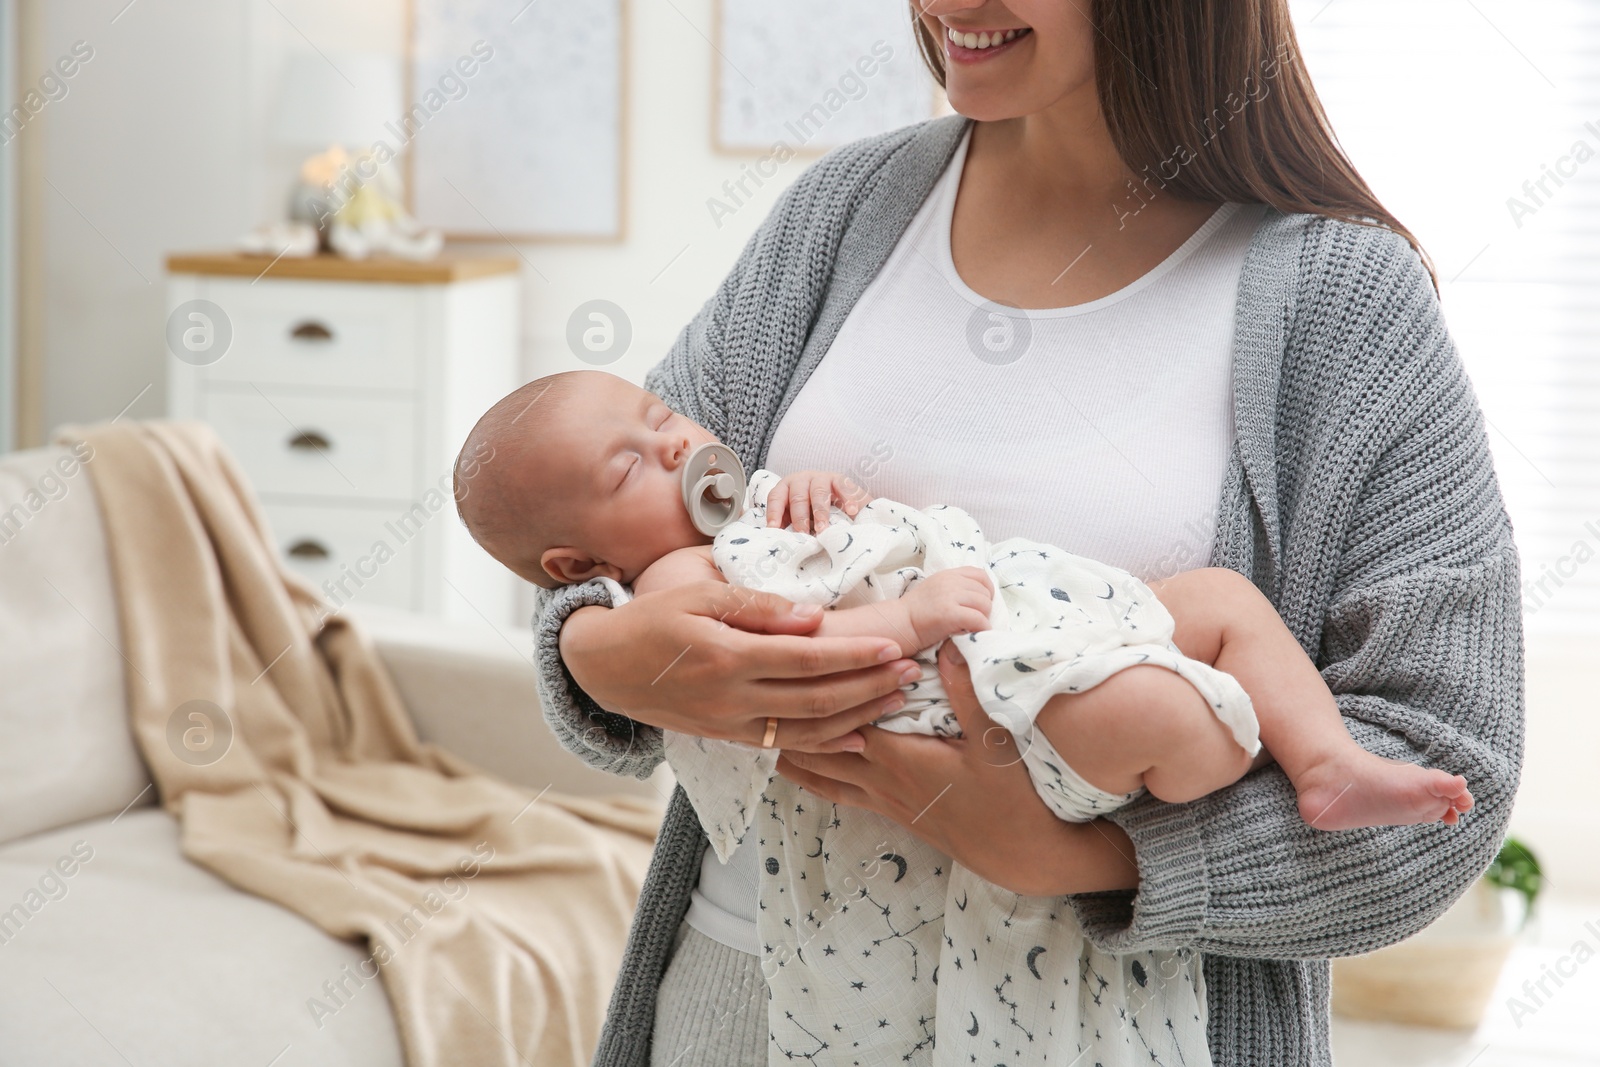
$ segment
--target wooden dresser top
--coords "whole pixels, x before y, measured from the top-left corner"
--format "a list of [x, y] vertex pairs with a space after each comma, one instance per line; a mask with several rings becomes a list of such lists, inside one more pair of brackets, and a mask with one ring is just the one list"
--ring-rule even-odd
[[302, 279], [427, 284], [447, 283], [518, 272], [520, 265], [518, 257], [471, 255], [447, 252], [432, 260], [414, 261], [392, 257], [376, 256], [363, 260], [354, 260], [331, 254], [302, 257], [285, 256], [274, 261], [269, 257], [226, 251], [169, 254], [166, 261], [167, 272], [177, 274], [282, 279]]

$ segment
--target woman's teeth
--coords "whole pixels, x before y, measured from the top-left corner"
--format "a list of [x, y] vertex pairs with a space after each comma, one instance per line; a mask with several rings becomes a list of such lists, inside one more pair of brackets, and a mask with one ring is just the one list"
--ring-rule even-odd
[[947, 28], [947, 37], [952, 44], [969, 49], [985, 49], [1008, 42], [1020, 35], [1030, 31], [1026, 28], [1001, 31], [976, 33], [958, 31], [952, 28]]

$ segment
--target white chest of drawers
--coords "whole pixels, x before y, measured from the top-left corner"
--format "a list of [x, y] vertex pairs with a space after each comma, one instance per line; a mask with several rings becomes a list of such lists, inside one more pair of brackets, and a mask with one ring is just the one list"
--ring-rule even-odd
[[[515, 258], [448, 258], [422, 264], [388, 260], [353, 262], [331, 257], [278, 261], [263, 275], [267, 260], [229, 254], [169, 256], [168, 309], [181, 330], [190, 320], [217, 337], [231, 335], [220, 358], [208, 351], [169, 359], [169, 417], [207, 421], [231, 449], [259, 494], [285, 562], [318, 586], [334, 609], [353, 603], [399, 608], [465, 622], [513, 623], [517, 580], [474, 545], [456, 516], [450, 482], [455, 455], [482, 411], [517, 385], [520, 289]], [[207, 321], [189, 319], [186, 305], [196, 300]]]

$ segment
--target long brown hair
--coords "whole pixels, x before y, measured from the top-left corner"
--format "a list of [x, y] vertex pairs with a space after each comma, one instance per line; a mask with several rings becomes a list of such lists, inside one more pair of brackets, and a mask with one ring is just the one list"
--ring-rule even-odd
[[[1309, 213], [1392, 230], [1412, 244], [1438, 291], [1438, 273], [1414, 235], [1384, 208], [1341, 149], [1301, 58], [1285, 0], [1091, 0], [1097, 90], [1112, 140], [1125, 163], [1151, 191], [1163, 188], [1184, 199], [1265, 203], [1285, 213]], [[913, 0], [912, 15], [921, 56], [941, 86], [945, 85], [944, 43], [929, 30]]]

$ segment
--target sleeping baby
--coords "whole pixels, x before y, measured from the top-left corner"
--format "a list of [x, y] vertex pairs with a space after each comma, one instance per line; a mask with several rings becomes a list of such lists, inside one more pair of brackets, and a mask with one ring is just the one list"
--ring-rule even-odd
[[[903, 688], [904, 705], [874, 723], [883, 730], [957, 737], [962, 733], [938, 678], [935, 655], [945, 639], [958, 641], [983, 710], [1009, 733], [1039, 795], [1060, 818], [1085, 823], [1147, 792], [1175, 804], [1195, 799], [1242, 778], [1264, 745], [1294, 785], [1302, 818], [1319, 830], [1456, 820], [1473, 802], [1463, 777], [1370, 754], [1352, 739], [1319, 673], [1266, 598], [1237, 572], [1207, 567], [1148, 584], [1120, 569], [1021, 537], [990, 544], [971, 515], [950, 504], [920, 509], [864, 494], [845, 478], [823, 472], [753, 472], [711, 535], [686, 507], [684, 464], [716, 436], [639, 387], [603, 371], [557, 373], [519, 388], [484, 415], [470, 435], [456, 469], [457, 507], [477, 543], [516, 574], [547, 589], [598, 578], [619, 604], [647, 592], [711, 578], [827, 607], [814, 636], [884, 636], [925, 669]], [[664, 732], [666, 758], [723, 862], [754, 833], [761, 863], [758, 928], [769, 991], [770, 1062], [848, 1051], [849, 1061], [954, 1063], [1005, 1052], [1012, 1064], [1090, 1047], [1100, 1063], [1207, 1062], [1199, 956], [1187, 950], [1108, 955], [1087, 944], [1060, 899], [1023, 897], [987, 883], [872, 812], [830, 804], [773, 773], [782, 738], [771, 718], [760, 746]], [[1123, 1053], [1108, 1055], [1106, 1034], [1114, 1030]], [[1053, 1036], [1034, 1048], [1034, 1029]]]

